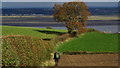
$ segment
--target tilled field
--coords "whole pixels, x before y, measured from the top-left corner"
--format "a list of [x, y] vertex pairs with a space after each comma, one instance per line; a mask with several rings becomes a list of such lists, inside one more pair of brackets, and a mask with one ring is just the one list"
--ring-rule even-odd
[[118, 66], [118, 54], [87, 54], [73, 55], [63, 55], [65, 54], [61, 55], [61, 58], [59, 62], [58, 66]]

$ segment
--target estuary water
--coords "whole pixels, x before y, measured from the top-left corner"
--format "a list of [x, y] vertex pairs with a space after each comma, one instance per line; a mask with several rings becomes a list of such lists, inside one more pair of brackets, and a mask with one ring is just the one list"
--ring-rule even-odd
[[[17, 18], [16, 16], [15, 18], [9, 17], [11, 18], [7, 17], [5, 18], [3, 18], [2, 23], [2, 25], [11, 26], [16, 26], [29, 27], [40, 28], [44, 28], [48, 27], [48, 26], [53, 28], [56, 29], [67, 29], [65, 26], [65, 24], [56, 22], [52, 19], [54, 18], [50, 18], [46, 17], [48, 18], [44, 17], [37, 17], [33, 18], [35, 17], [31, 18], [33, 17], [28, 18], [30, 17], [24, 18], [26, 17], [21, 18]], [[96, 29], [100, 31], [113, 32], [111, 33], [119, 32], [118, 28], [119, 22], [120, 20], [88, 20], [87, 23], [88, 26], [85, 28], [92, 28]]]

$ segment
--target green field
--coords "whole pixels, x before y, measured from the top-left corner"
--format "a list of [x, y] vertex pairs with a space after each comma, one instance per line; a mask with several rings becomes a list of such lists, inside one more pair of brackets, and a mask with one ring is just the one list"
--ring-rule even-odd
[[49, 29], [39, 28], [25, 27], [9, 26], [1, 26], [0, 27], [2, 27], [2, 33], [3, 37], [5, 35], [22, 35], [35, 37], [46, 38], [54, 38], [66, 32], [67, 32], [67, 30], [55, 29]]
[[[61, 41], [61, 37], [59, 38], [60, 37], [56, 38], [54, 37], [56, 37], [59, 36], [64, 33], [68, 31], [67, 30], [53, 29], [45, 29], [39, 28], [23, 27], [9, 26], [0, 26], [1, 27], [2, 27], [2, 32], [3, 36], [10, 35], [6, 37], [3, 37], [2, 52], [2, 60], [3, 58], [2, 63], [3, 65], [18, 66], [38, 66], [42, 65], [43, 62], [50, 60], [51, 56], [51, 53], [53, 53], [55, 49], [54, 50], [56, 43]], [[47, 41], [40, 39], [43, 38], [54, 38], [56, 39], [51, 40]], [[13, 36], [15, 35], [23, 35], [21, 36]]]
[[107, 34], [92, 32], [88, 33], [84, 33], [84, 35], [78, 36], [80, 37], [70, 40], [70, 41], [59, 44], [59, 45], [56, 49], [60, 51], [60, 52], [64, 52], [68, 51], [72, 52], [70, 51], [80, 51], [95, 52], [117, 52], [118, 50], [118, 34]]
[[[2, 27], [2, 34], [3, 36], [10, 35], [6, 37], [3, 37], [2, 52], [2, 63], [3, 65], [18, 66], [40, 66], [44, 63], [43, 62], [50, 60], [51, 56], [51, 53], [54, 53], [56, 51], [55, 48], [61, 52], [70, 51], [79, 51], [96, 52], [117, 52], [118, 48], [118, 34], [104, 34], [99, 32], [99, 31], [91, 29], [88, 29], [88, 32], [82, 34], [78, 37], [74, 38], [72, 37], [68, 34], [63, 34], [67, 32], [67, 30], [53, 29], [34, 28], [30, 27], [25, 27], [9, 26], [0, 26], [0, 28]], [[47, 41], [40, 38], [48, 39], [49, 38], [51, 39], [52, 37], [52, 40]], [[71, 39], [69, 38], [73, 38], [67, 42], [64, 40]], [[23, 35], [21, 36], [13, 36], [15, 35]], [[62, 42], [64, 43], [59, 43]], [[61, 35], [62, 33], [63, 35]]]

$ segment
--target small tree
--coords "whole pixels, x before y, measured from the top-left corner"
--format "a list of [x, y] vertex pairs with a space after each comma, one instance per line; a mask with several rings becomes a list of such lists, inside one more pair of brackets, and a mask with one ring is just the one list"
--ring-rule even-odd
[[68, 30], [68, 33], [71, 33], [72, 31], [77, 29], [79, 32], [84, 30], [82, 30], [83, 28], [82, 27], [86, 26], [86, 21], [88, 18], [89, 15], [90, 17], [90, 11], [89, 13], [87, 5], [83, 2], [69, 2], [67, 3], [62, 4], [64, 5], [56, 4], [55, 3], [54, 10], [54, 17], [55, 21], [61, 22], [65, 23]]

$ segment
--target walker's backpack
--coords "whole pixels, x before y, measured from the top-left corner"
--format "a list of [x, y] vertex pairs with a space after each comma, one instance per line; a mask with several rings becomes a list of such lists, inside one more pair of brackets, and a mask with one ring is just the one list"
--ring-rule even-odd
[[56, 53], [56, 58], [60, 58], [59, 55], [59, 53]]

